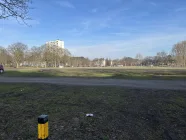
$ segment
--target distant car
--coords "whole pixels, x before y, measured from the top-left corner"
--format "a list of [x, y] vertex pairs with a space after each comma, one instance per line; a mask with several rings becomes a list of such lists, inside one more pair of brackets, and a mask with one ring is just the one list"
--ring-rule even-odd
[[4, 72], [4, 68], [3, 65], [0, 65], [0, 73], [3, 73]]

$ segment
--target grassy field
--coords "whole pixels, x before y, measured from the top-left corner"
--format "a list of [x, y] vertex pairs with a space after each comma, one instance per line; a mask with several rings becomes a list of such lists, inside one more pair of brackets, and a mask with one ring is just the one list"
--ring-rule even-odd
[[167, 80], [174, 79], [186, 79], [186, 69], [180, 68], [159, 68], [141, 67], [127, 67], [123, 68], [73, 68], [53, 69], [35, 69], [31, 68], [21, 69], [4, 69], [6, 70], [4, 74], [0, 75], [0, 76], [15, 77], [86, 77], [93, 78], [91, 77], [104, 78], [113, 78], [132, 79], [169, 79]]
[[[127, 140], [131, 139], [138, 140], [186, 140], [186, 96], [185, 91], [154, 90], [136, 89], [131, 89], [119, 87], [77, 87], [50, 85], [43, 84], [39, 85], [31, 84], [0, 84], [0, 139], [5, 140], [30, 140], [37, 139], [37, 117], [42, 114], [49, 114], [49, 124], [50, 140], [58, 140], [62, 139], [75, 140]], [[85, 117], [86, 113], [93, 113], [95, 117], [89, 118]]]

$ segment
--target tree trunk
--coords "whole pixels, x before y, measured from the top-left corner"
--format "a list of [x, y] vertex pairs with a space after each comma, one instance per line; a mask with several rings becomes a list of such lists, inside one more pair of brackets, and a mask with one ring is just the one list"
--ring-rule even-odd
[[56, 60], [55, 63], [54, 67], [56, 68], [57, 64], [56, 65]]
[[19, 68], [19, 63], [16, 62], [16, 68]]

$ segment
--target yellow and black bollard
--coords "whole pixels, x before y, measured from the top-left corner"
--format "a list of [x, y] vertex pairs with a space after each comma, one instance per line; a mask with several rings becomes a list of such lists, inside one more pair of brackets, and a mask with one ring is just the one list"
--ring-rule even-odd
[[46, 115], [42, 115], [38, 117], [38, 140], [48, 140], [49, 133], [48, 132], [48, 116]]

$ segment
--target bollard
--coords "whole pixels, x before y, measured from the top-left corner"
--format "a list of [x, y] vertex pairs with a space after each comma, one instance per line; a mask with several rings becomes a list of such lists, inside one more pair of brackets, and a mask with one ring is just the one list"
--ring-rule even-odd
[[48, 115], [42, 115], [38, 117], [38, 140], [48, 140], [49, 133], [48, 132]]

